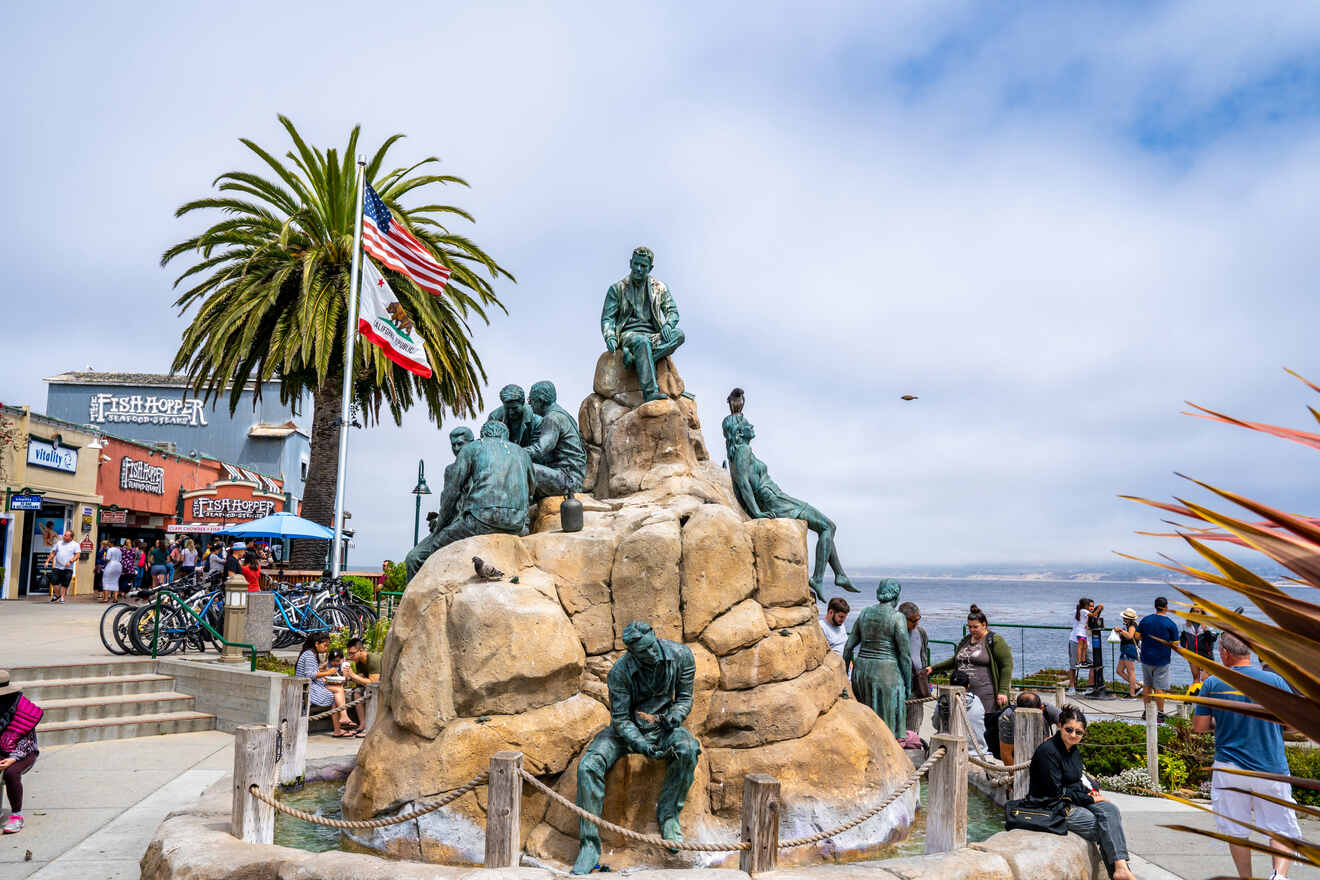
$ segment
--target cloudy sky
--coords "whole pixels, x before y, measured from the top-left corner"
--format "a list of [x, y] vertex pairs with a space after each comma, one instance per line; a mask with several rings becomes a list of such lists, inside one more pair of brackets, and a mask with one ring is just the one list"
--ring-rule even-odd
[[[1305, 427], [1313, 395], [1280, 368], [1320, 377], [1314, 341], [1320, 188], [1320, 5], [1297, 3], [1042, 4], [1037, 9], [919, 0], [878, 4], [315, 4], [23, 4], [10, 8], [2, 36], [7, 135], [0, 143], [8, 208], [0, 222], [8, 332], [0, 367], [0, 400], [44, 406], [43, 377], [71, 369], [165, 371], [183, 327], [159, 253], [198, 227], [172, 214], [227, 169], [261, 170], [239, 136], [282, 153], [288, 144], [275, 114], [288, 113], [315, 144], [338, 147], [356, 122], [370, 146], [396, 131], [409, 135], [393, 154], [401, 163], [434, 154], [473, 188], [442, 193], [478, 218], [469, 234], [518, 276], [497, 289], [508, 309], [476, 334], [492, 387], [552, 378], [570, 411], [591, 388], [601, 297], [640, 242], [657, 251], [656, 273], [676, 295], [688, 341], [675, 360], [699, 403], [713, 454], [727, 389], [744, 385], [758, 452], [784, 490], [810, 500], [839, 522], [841, 555], [849, 568], [989, 562], [1041, 564], [1107, 562], [1113, 550], [1156, 552], [1151, 540], [1131, 534], [1160, 517], [1114, 496], [1186, 492], [1176, 470], [1315, 514], [1316, 454], [1294, 445], [1180, 415], [1185, 398], [1248, 418]], [[403, 424], [353, 434], [348, 501], [360, 539], [353, 562], [400, 558], [410, 543], [416, 458], [437, 475], [450, 458], [442, 430], [416, 411]]]

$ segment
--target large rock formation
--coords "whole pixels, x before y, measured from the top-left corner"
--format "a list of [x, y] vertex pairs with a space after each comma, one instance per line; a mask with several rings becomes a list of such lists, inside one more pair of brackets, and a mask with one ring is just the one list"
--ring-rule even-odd
[[[648, 620], [662, 638], [682, 641], [693, 651], [697, 667], [694, 706], [685, 724], [704, 748], [681, 820], [688, 840], [729, 841], [738, 839], [743, 777], [753, 772], [777, 775], [783, 786], [782, 836], [799, 836], [832, 826], [883, 799], [911, 768], [892, 735], [870, 710], [840, 697], [845, 681], [841, 659], [827, 650], [807, 585], [806, 524], [795, 520], [747, 520], [733, 498], [726, 472], [708, 462], [695, 407], [670, 359], [658, 364], [659, 386], [670, 398], [642, 404], [635, 376], [616, 355], [603, 355], [579, 418], [590, 455], [583, 531], [569, 534], [559, 531], [558, 498], [543, 501], [530, 536], [486, 535], [454, 543], [433, 555], [407, 589], [385, 647], [381, 710], [345, 789], [345, 815], [358, 819], [406, 808], [458, 787], [487, 766], [491, 753], [505, 748], [523, 751], [525, 766], [570, 799], [576, 794], [576, 761], [593, 735], [608, 723], [606, 675], [622, 650], [621, 631], [632, 619]], [[417, 821], [354, 837], [360, 845], [398, 856], [453, 863], [482, 862], [485, 787]], [[632, 755], [620, 761], [608, 776], [605, 818], [653, 834], [662, 765]], [[910, 793], [879, 817], [829, 842], [784, 854], [786, 863], [866, 858], [906, 831], [916, 804]], [[522, 804], [522, 842], [528, 855], [553, 862], [571, 863], [577, 848], [577, 818], [528, 788]], [[736, 855], [673, 853], [625, 843], [605, 832], [603, 862], [613, 867], [736, 864]], [[470, 560], [476, 554], [506, 573], [504, 581], [475, 579]]]

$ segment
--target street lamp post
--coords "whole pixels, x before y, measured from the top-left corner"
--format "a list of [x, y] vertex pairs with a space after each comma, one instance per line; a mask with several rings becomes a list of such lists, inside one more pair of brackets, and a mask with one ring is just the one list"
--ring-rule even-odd
[[432, 494], [426, 482], [424, 475], [424, 461], [419, 458], [418, 469], [418, 481], [412, 492], [416, 497], [416, 503], [414, 529], [414, 538], [413, 543], [415, 547], [419, 540], [420, 518], [420, 511], [422, 500], [422, 496]]

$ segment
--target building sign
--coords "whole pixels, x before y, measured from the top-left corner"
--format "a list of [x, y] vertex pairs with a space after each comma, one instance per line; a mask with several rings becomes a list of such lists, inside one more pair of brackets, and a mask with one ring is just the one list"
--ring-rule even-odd
[[276, 504], [273, 500], [239, 498], [197, 497], [192, 500], [192, 515], [194, 519], [250, 520], [267, 516], [275, 512]]
[[10, 499], [10, 509], [15, 511], [22, 510], [41, 510], [43, 499], [41, 495], [31, 495], [15, 494]]
[[82, 553], [89, 553], [94, 549], [94, 545], [90, 536], [84, 536], [80, 544], [80, 549]]
[[199, 399], [187, 399], [138, 394], [118, 395], [102, 392], [91, 396], [89, 407], [90, 422], [98, 424], [119, 423], [170, 425], [203, 426], [208, 425], [203, 410], [203, 402]]
[[158, 495], [165, 495], [165, 467], [157, 466], [125, 456], [121, 459], [120, 478], [120, 488], [124, 490], [132, 490], [152, 493]]
[[58, 446], [50, 442], [30, 437], [28, 443], [28, 452], [27, 463], [31, 465], [73, 473], [77, 471], [77, 448]]
[[220, 531], [224, 526], [220, 523], [171, 523], [166, 526], [166, 532], [174, 534], [213, 534]]
[[124, 525], [127, 521], [127, 510], [110, 510], [102, 508], [100, 516], [100, 520], [103, 525]]

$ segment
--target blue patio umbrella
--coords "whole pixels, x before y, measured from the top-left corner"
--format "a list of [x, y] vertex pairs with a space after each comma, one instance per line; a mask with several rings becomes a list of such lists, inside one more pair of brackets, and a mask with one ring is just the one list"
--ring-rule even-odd
[[332, 540], [334, 535], [331, 529], [288, 512], [279, 512], [262, 518], [224, 528], [218, 534], [237, 537], [258, 538], [313, 539]]

